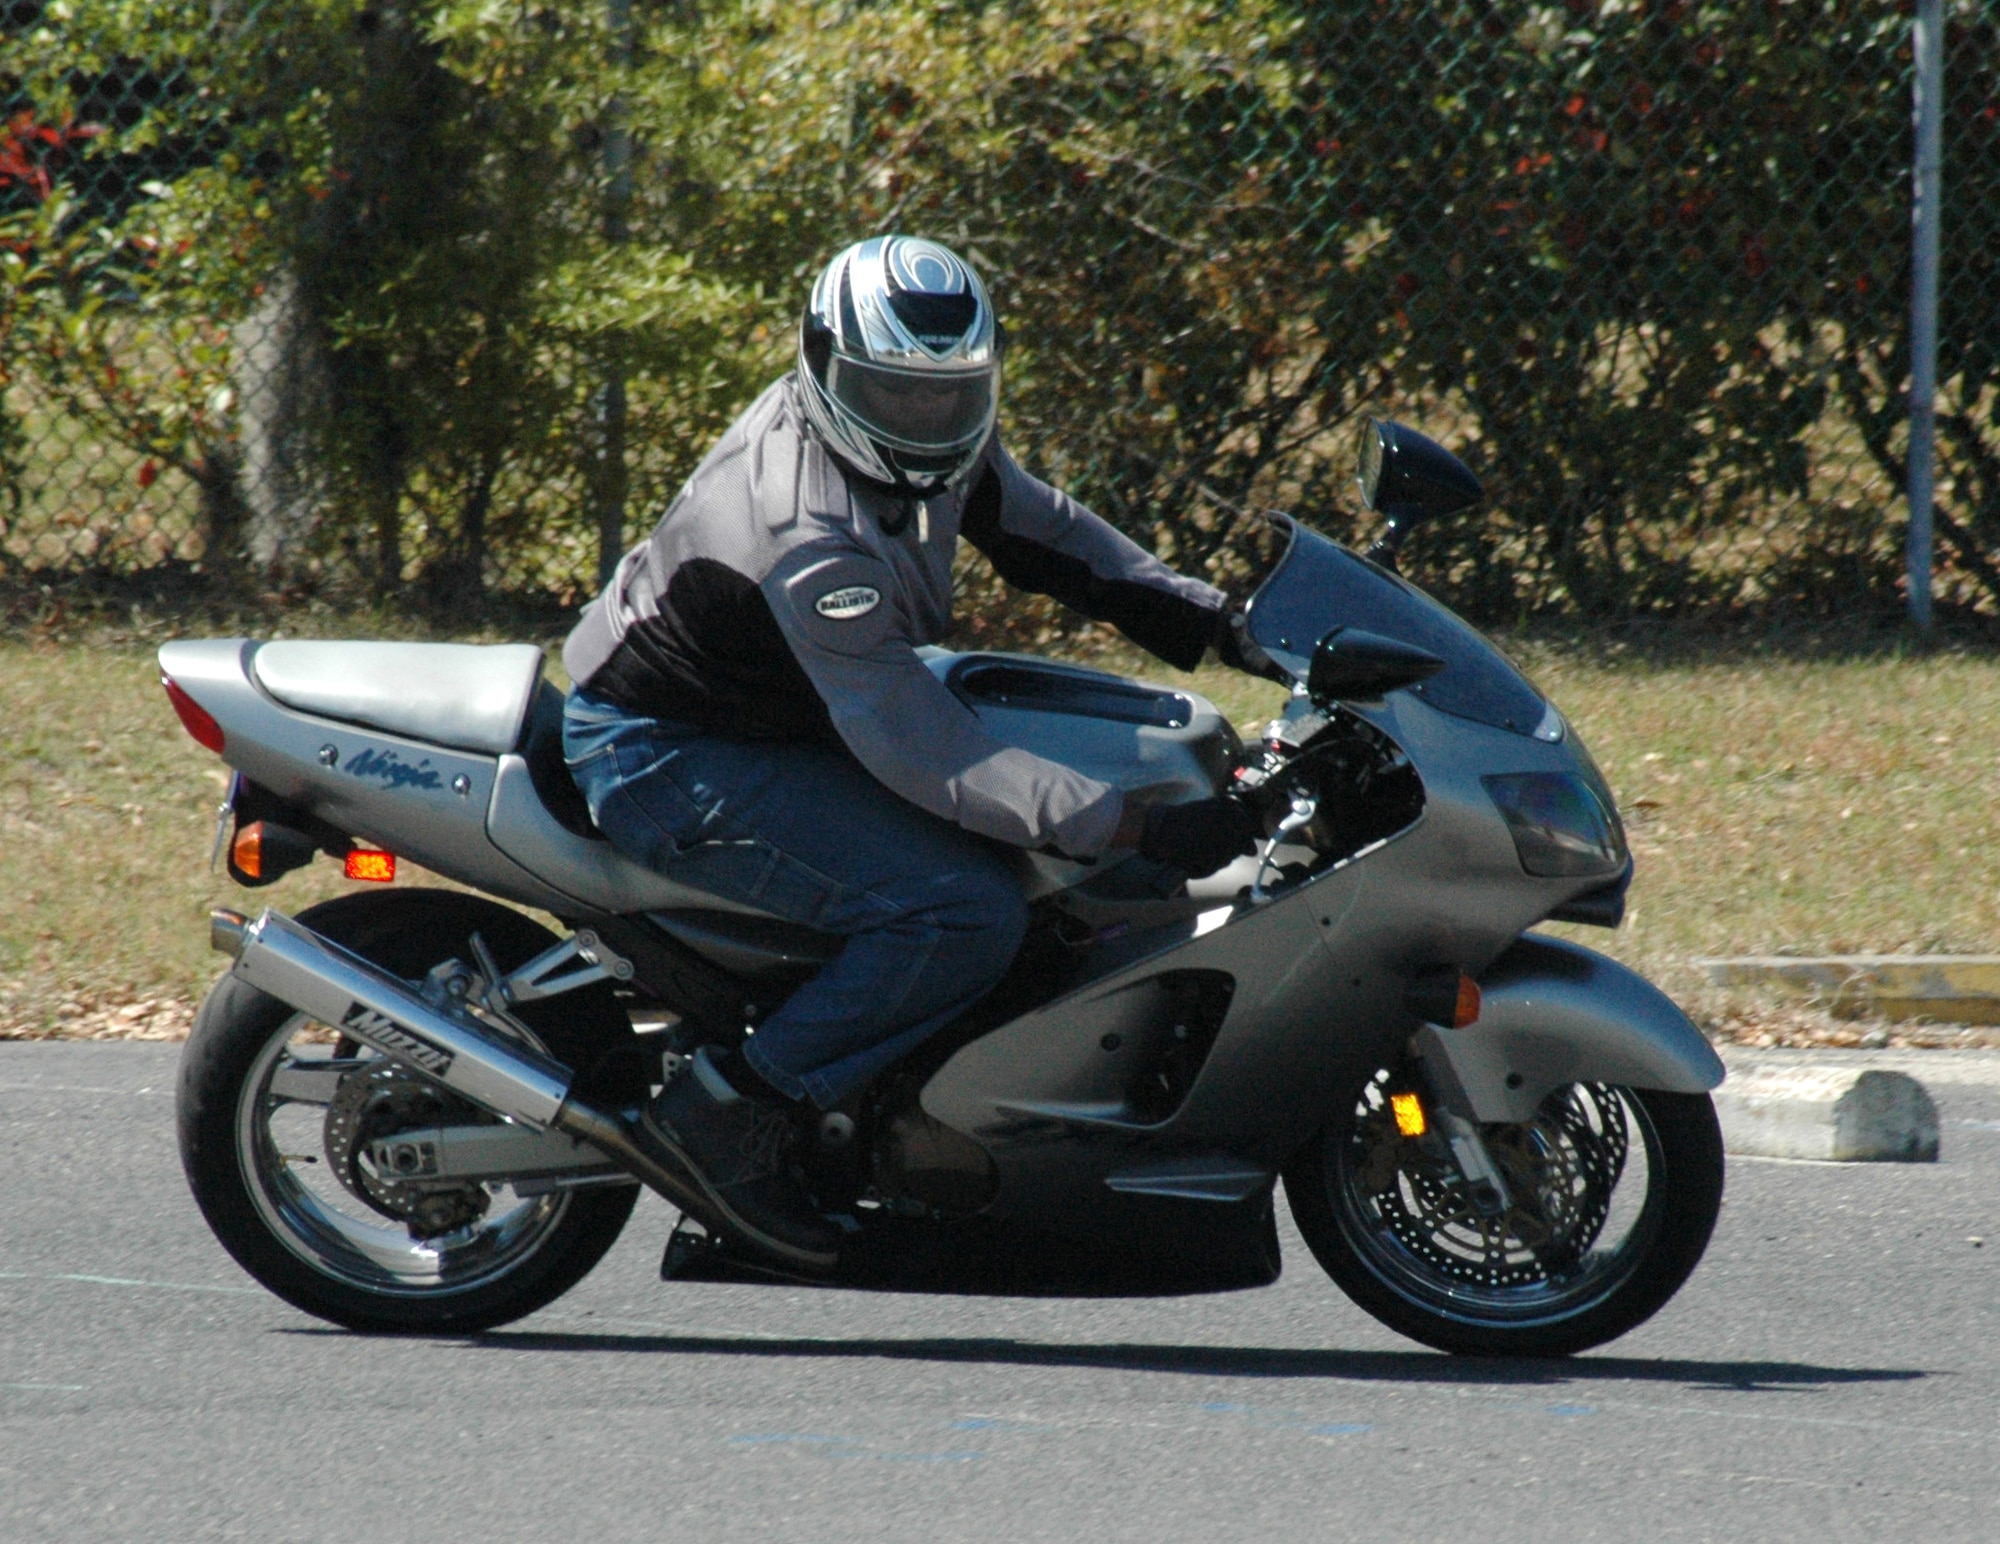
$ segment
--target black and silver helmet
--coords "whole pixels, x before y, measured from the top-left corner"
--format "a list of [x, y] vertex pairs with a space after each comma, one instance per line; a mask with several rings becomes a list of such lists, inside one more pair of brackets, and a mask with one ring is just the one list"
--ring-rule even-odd
[[943, 245], [923, 239], [894, 235], [861, 241], [835, 256], [815, 282], [801, 328], [799, 372], [805, 409], [812, 425], [831, 450], [861, 474], [909, 494], [927, 497], [948, 487], [978, 457], [995, 421], [1000, 373], [998, 338], [992, 307], [981, 281], [967, 264]]

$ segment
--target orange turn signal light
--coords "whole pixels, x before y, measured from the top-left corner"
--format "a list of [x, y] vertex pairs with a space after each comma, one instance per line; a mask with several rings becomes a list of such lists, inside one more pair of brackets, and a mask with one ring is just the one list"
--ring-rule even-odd
[[1414, 972], [1405, 991], [1404, 1003], [1411, 1015], [1421, 1022], [1452, 1030], [1463, 1029], [1479, 1019], [1482, 1003], [1479, 985], [1456, 965], [1442, 964]]
[[250, 879], [263, 879], [263, 846], [264, 824], [260, 821], [241, 827], [235, 834], [231, 850], [234, 867]]
[[258, 820], [239, 826], [230, 845], [230, 873], [240, 883], [253, 886], [271, 883], [311, 862], [318, 849], [311, 836], [274, 821]]
[[348, 879], [384, 883], [394, 881], [397, 857], [391, 852], [375, 849], [353, 848], [346, 853], [345, 872]]
[[1483, 1005], [1479, 985], [1468, 975], [1461, 973], [1458, 984], [1456, 1003], [1451, 1028], [1462, 1029], [1474, 1023], [1479, 1017]]

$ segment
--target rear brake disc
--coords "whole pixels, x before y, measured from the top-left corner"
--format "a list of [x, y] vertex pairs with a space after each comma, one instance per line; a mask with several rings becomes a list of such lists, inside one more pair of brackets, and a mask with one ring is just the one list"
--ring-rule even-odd
[[491, 1197], [478, 1183], [441, 1183], [392, 1178], [376, 1170], [368, 1155], [371, 1144], [402, 1131], [464, 1122], [479, 1118], [469, 1109], [393, 1061], [384, 1059], [346, 1073], [329, 1105], [324, 1128], [324, 1146], [332, 1170], [346, 1190], [378, 1213], [406, 1225], [415, 1238], [429, 1238], [451, 1233], [480, 1219], [489, 1207]]

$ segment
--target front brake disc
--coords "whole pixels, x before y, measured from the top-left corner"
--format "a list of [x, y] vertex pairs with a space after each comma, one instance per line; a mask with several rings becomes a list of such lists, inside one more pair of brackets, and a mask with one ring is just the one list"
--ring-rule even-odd
[[1520, 1287], [1560, 1278], [1575, 1270], [1602, 1230], [1629, 1146], [1616, 1093], [1599, 1085], [1574, 1085], [1551, 1100], [1529, 1123], [1483, 1127], [1489, 1150], [1505, 1179], [1511, 1204], [1501, 1213], [1489, 1215], [1443, 1147], [1398, 1135], [1385, 1107], [1367, 1112], [1356, 1128], [1360, 1151], [1355, 1176], [1371, 1199], [1378, 1223], [1411, 1255], [1445, 1278], [1488, 1289]]

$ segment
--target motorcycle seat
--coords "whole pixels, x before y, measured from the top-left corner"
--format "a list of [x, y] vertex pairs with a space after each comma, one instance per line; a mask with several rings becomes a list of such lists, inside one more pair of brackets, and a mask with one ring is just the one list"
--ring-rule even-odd
[[531, 644], [480, 645], [362, 641], [280, 640], [259, 645], [250, 664], [258, 685], [280, 704], [317, 716], [364, 726], [446, 747], [495, 756], [514, 749], [519, 742], [545, 664], [541, 649]]

